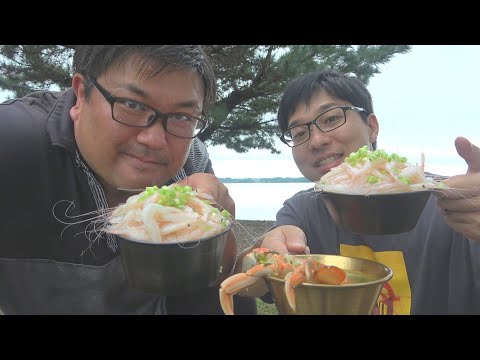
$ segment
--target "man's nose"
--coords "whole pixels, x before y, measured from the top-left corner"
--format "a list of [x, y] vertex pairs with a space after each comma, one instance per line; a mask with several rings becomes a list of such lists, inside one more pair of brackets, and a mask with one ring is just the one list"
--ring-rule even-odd
[[330, 142], [331, 141], [330, 137], [327, 133], [323, 132], [314, 124], [313, 123], [310, 127], [310, 146], [313, 147], [320, 147]]
[[166, 146], [166, 135], [167, 133], [163, 126], [161, 119], [157, 119], [155, 122], [148, 127], [143, 129], [140, 132], [137, 137], [137, 141], [153, 149], [162, 148]]

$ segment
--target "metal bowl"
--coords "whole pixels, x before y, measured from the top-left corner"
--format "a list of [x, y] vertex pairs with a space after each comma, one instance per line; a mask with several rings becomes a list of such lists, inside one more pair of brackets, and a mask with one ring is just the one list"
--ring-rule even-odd
[[431, 194], [431, 190], [413, 192], [369, 195], [350, 194], [336, 193], [321, 191], [320, 195], [323, 199], [330, 214], [336, 224], [354, 233], [376, 235], [393, 234], [407, 232], [415, 227], [422, 212]]
[[196, 292], [213, 284], [222, 272], [222, 264], [227, 236], [232, 224], [230, 224], [223, 232], [211, 237], [192, 241], [169, 243], [160, 243], [144, 242], [130, 239], [116, 235], [125, 272], [130, 286], [144, 291], [157, 293], [169, 296], [177, 296]]
[[371, 314], [380, 294], [384, 284], [392, 278], [393, 272], [390, 268], [380, 263], [359, 258], [331, 255], [314, 254], [316, 255], [297, 255], [293, 257], [314, 259], [326, 265], [334, 265], [344, 270], [355, 282], [351, 284], [337, 285], [312, 284], [308, 283], [295, 287], [296, 312], [290, 307], [285, 294], [285, 280], [269, 276], [265, 278], [280, 315], [366, 315]]

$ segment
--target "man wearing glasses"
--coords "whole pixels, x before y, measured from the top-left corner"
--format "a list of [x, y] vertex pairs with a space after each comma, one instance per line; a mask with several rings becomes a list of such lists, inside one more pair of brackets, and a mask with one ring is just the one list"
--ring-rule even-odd
[[[480, 149], [462, 137], [455, 140], [458, 154], [467, 161], [468, 168], [467, 174], [451, 177], [443, 182], [456, 191], [431, 196], [416, 227], [407, 233], [388, 235], [372, 235], [354, 234], [336, 225], [330, 216], [321, 198], [311, 190], [301, 191], [286, 201], [277, 214], [274, 228], [257, 241], [258, 246], [269, 248], [282, 254], [293, 253], [331, 254], [365, 258], [383, 263], [392, 268], [394, 276], [382, 293], [374, 313], [393, 314], [480, 314]], [[292, 154], [296, 164], [304, 176], [313, 182], [317, 181], [332, 168], [340, 165], [349, 154], [366, 145], [372, 150], [376, 150], [379, 125], [374, 113], [371, 96], [368, 90], [356, 77], [325, 70], [304, 75], [294, 80], [284, 92], [278, 112], [278, 122], [282, 132], [281, 140], [292, 149]]]
[[[197, 314], [221, 313], [218, 301], [218, 289], [213, 287], [189, 296], [169, 298], [132, 289], [127, 285], [115, 239], [109, 234], [100, 234], [95, 227], [95, 217], [124, 202], [127, 198], [148, 186], [159, 186], [179, 182], [210, 194], [218, 204], [234, 215], [234, 204], [226, 188], [213, 174], [213, 169], [204, 145], [197, 137], [209, 125], [204, 115], [206, 108], [215, 102], [216, 82], [211, 63], [200, 46], [190, 45], [120, 45], [116, 46], [79, 46], [74, 56], [72, 88], [64, 92], [40, 91], [21, 99], [9, 100], [0, 105], [0, 163], [2, 167], [0, 213], [0, 310], [7, 314], [170, 314], [174, 313]], [[236, 255], [235, 237], [232, 231], [227, 241], [224, 268], [226, 276], [234, 263]], [[255, 313], [255, 301], [238, 299], [245, 313]]]

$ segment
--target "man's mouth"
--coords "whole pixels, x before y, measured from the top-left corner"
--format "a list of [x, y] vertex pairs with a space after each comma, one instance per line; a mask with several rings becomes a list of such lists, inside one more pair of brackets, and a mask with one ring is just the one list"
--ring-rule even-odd
[[331, 163], [342, 157], [342, 155], [333, 155], [335, 156], [330, 156], [322, 160], [315, 163], [316, 166], [320, 167]]
[[144, 163], [158, 165], [165, 165], [168, 163], [162, 159], [152, 158], [145, 157], [133, 155], [134, 154], [125, 154], [128, 155], [130, 157], [135, 159]]

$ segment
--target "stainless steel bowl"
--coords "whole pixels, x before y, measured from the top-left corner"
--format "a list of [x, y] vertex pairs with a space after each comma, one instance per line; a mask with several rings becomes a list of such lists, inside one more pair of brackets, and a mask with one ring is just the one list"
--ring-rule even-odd
[[223, 232], [212, 237], [192, 241], [173, 243], [158, 243], [144, 242], [116, 236], [119, 246], [124, 269], [130, 286], [144, 291], [157, 293], [170, 296], [177, 296], [195, 292], [207, 287], [214, 283], [222, 273], [222, 264], [227, 236], [232, 224], [230, 224]]
[[431, 190], [420, 191], [401, 193], [366, 195], [336, 193], [320, 191], [320, 195], [323, 199], [330, 214], [336, 224], [354, 233], [376, 235], [393, 234], [407, 232], [411, 230], [415, 227], [422, 212], [431, 194]]
[[296, 312], [292, 310], [287, 300], [285, 290], [285, 280], [270, 276], [265, 279], [280, 314], [285, 315], [366, 315], [371, 314], [380, 294], [384, 284], [392, 278], [393, 272], [390, 268], [380, 263], [359, 258], [331, 255], [314, 254], [316, 255], [298, 255], [294, 257], [314, 259], [326, 265], [334, 265], [346, 271], [349, 276], [356, 277], [356, 283], [343, 285], [303, 284], [295, 287]]

